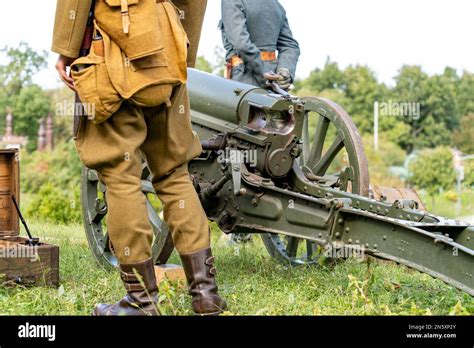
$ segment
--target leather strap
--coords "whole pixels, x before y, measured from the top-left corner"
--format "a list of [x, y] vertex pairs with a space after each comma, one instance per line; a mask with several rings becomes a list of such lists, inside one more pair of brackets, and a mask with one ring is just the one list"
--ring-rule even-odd
[[129, 33], [130, 23], [131, 25], [130, 18], [128, 8], [128, 0], [121, 0], [121, 9], [122, 21], [123, 31], [126, 35], [127, 34]]
[[[277, 55], [276, 51], [269, 51], [271, 52], [262, 51], [260, 55], [262, 60], [265, 61], [273, 61], [277, 60]], [[232, 67], [238, 66], [244, 64], [244, 62], [240, 56], [236, 55], [230, 58], [228, 62], [231, 66]]]
[[238, 56], [236, 55], [230, 58], [229, 62], [232, 67], [238, 66], [244, 64], [243, 60]]
[[125, 288], [127, 292], [132, 292], [143, 291], [145, 288], [141, 283], [140, 281], [134, 273], [128, 273], [121, 271], [120, 274], [122, 280], [124, 284]]
[[232, 77], [232, 64], [230, 62], [226, 62], [225, 67], [225, 74], [227, 79], [231, 79]]
[[138, 282], [138, 279], [135, 274], [131, 273], [120, 272], [121, 278], [123, 281], [128, 282]]
[[[130, 19], [128, 3], [128, 0], [121, 0], [121, 10], [122, 20], [123, 32], [126, 34], [130, 33], [129, 32], [131, 23]], [[156, 3], [162, 3], [167, 2], [170, 0], [156, 0]]]
[[277, 60], [277, 58], [276, 51], [272, 51], [268, 52], [262, 51], [261, 54], [261, 59], [264, 61], [273, 61]]
[[124, 286], [127, 292], [137, 292], [145, 290], [145, 288], [139, 283], [124, 283]]

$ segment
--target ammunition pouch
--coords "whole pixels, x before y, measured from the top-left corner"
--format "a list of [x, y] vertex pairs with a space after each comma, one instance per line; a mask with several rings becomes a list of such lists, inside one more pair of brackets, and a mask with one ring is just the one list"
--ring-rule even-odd
[[[122, 35], [121, 13], [113, 6], [121, 0], [99, 0], [96, 7], [95, 31], [104, 39], [93, 43], [89, 55], [77, 59], [72, 65], [72, 74], [78, 94], [87, 111], [93, 108], [94, 114], [89, 116], [93, 123], [102, 123], [117, 112], [124, 100], [141, 107], [154, 107], [165, 103], [169, 105], [174, 86], [185, 83], [187, 78], [187, 37], [179, 19], [178, 10], [170, 2], [158, 2], [154, 0], [128, 0], [130, 16], [132, 20], [129, 29], [129, 38]], [[145, 44], [141, 39], [142, 35], [151, 35]], [[153, 9], [148, 5], [153, 3]], [[100, 23], [98, 17], [103, 17]]]
[[71, 68], [71, 74], [75, 84], [76, 90], [82, 103], [84, 104], [84, 109], [92, 122], [97, 123], [104, 121], [116, 112], [120, 107], [122, 103], [122, 99], [110, 80], [105, 61], [105, 57], [97, 56], [93, 45], [89, 54], [85, 57], [81, 57], [74, 62]]

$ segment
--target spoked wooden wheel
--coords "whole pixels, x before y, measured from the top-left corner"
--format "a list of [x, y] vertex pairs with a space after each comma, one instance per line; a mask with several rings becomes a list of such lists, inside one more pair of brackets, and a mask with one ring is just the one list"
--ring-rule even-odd
[[[303, 152], [299, 159], [300, 167], [308, 178], [316, 184], [330, 187], [360, 195], [369, 196], [369, 176], [367, 160], [360, 135], [352, 119], [340, 106], [333, 102], [322, 98], [304, 98], [306, 111], [303, 129]], [[271, 256], [281, 262], [293, 265], [300, 265], [318, 263], [317, 259], [320, 254], [316, 243], [298, 238], [275, 234], [262, 234], [263, 241]]]
[[[81, 193], [83, 220], [88, 243], [93, 255], [101, 266], [108, 268], [117, 266], [118, 262], [113, 252], [113, 247], [110, 242], [106, 226], [105, 219], [107, 212], [107, 206], [105, 198], [106, 187], [99, 179], [96, 171], [84, 167], [82, 174]], [[156, 194], [150, 180], [150, 172], [145, 164], [142, 179], [142, 192], [147, 198], [147, 203], [148, 217], [154, 232], [154, 239], [152, 247], [152, 254], [156, 264], [163, 264], [167, 262], [174, 248], [172, 238], [167, 226], [161, 219], [153, 205], [157, 201]]]

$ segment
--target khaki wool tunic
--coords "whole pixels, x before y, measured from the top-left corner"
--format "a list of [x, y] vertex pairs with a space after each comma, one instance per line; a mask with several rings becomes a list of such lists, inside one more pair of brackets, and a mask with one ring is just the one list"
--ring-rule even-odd
[[[92, 0], [58, 0], [57, 5], [55, 23], [53, 37], [52, 51], [71, 58], [77, 58], [81, 47], [82, 41], [87, 23], [88, 15], [92, 4]], [[190, 41], [190, 46], [188, 54], [188, 66], [193, 67], [196, 60], [198, 46], [202, 28], [203, 19], [205, 12], [207, 0], [174, 0], [173, 2], [182, 12], [182, 23]]]

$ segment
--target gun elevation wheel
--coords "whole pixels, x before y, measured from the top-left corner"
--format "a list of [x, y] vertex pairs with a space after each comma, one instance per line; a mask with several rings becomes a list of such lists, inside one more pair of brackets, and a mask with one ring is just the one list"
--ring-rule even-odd
[[[93, 255], [99, 264], [105, 268], [115, 267], [118, 263], [113, 251], [108, 234], [105, 219], [107, 213], [106, 194], [106, 186], [100, 181], [96, 171], [84, 167], [82, 172], [81, 193], [83, 220], [88, 243]], [[156, 264], [163, 264], [167, 262], [174, 248], [172, 238], [167, 226], [160, 218], [154, 205], [158, 200], [150, 180], [150, 171], [145, 164], [142, 179], [142, 192], [147, 197], [148, 217], [153, 229], [154, 234], [154, 238], [152, 246], [152, 254]]]
[[[299, 159], [300, 166], [308, 179], [319, 185], [335, 187], [343, 191], [365, 196], [369, 195], [369, 174], [367, 160], [360, 135], [352, 119], [340, 106], [333, 102], [322, 98], [304, 98], [306, 111], [303, 128], [303, 152]], [[270, 255], [277, 260], [286, 264], [297, 265], [317, 263], [319, 252], [316, 243], [303, 239], [276, 234], [262, 234], [262, 239]]]

